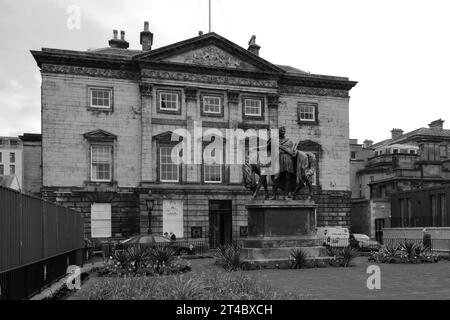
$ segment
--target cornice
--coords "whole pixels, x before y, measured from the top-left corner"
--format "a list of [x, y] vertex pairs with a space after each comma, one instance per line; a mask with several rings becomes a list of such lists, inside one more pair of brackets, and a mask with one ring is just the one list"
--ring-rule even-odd
[[85, 76], [107, 78], [122, 79], [135, 80], [139, 80], [139, 73], [130, 71], [112, 69], [96, 68], [81, 66], [66, 65], [46, 64], [41, 65], [41, 72], [44, 73], [63, 74], [67, 74]]
[[344, 90], [319, 87], [294, 86], [292, 85], [280, 85], [279, 89], [281, 94], [286, 93], [307, 95], [324, 96], [328, 96], [344, 98], [349, 98], [348, 90]]

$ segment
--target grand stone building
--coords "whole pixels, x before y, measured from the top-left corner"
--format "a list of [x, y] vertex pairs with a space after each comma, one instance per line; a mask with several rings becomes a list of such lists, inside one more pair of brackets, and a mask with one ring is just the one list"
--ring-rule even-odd
[[[153, 36], [147, 25], [141, 35], [142, 50], [130, 50], [123, 31], [119, 38], [116, 30], [107, 48], [85, 51], [74, 51], [46, 48], [32, 53], [42, 73], [42, 154], [43, 196], [84, 212], [86, 236], [115, 238], [150, 232], [156, 233], [173, 232], [180, 238], [209, 240], [212, 246], [246, 236], [247, 216], [245, 205], [251, 198], [251, 193], [243, 188], [242, 165], [218, 164], [174, 164], [169, 155], [175, 142], [170, 139], [174, 130], [182, 128], [190, 130], [199, 125], [204, 129], [275, 129], [285, 125], [288, 137], [304, 149], [316, 152], [318, 159], [318, 170], [315, 178], [314, 199], [319, 205], [317, 219], [319, 225], [350, 225], [349, 138], [349, 91], [356, 83], [343, 77], [327, 76], [308, 73], [292, 67], [272, 64], [259, 56], [259, 47], [253, 38], [247, 50], [213, 32], [156, 49], [152, 48]], [[154, 199], [154, 206], [150, 205], [149, 199]]]

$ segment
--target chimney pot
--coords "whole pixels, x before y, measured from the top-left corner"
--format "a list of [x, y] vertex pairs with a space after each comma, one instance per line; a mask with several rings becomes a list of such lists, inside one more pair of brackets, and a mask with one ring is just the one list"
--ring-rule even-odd
[[373, 141], [371, 140], [366, 139], [365, 141], [364, 139], [363, 145], [364, 143], [363, 147], [366, 149], [369, 148], [373, 145]]
[[395, 128], [391, 130], [392, 138], [392, 139], [396, 139], [402, 136], [403, 134], [403, 130], [398, 128]]
[[433, 121], [429, 124], [429, 127], [430, 129], [443, 130], [443, 126], [444, 120], [440, 119]]
[[253, 34], [249, 42], [249, 46], [248, 51], [249, 51], [254, 54], [258, 56], [259, 56], [259, 51], [261, 47], [260, 46], [256, 44], [256, 36], [254, 35]]
[[146, 21], [144, 23], [144, 32], [143, 30], [140, 34], [140, 43], [142, 46], [142, 50], [145, 51], [150, 51], [152, 47], [153, 41], [153, 33], [149, 31], [149, 23], [150, 22]]
[[129, 47], [129, 43], [126, 41], [125, 40], [125, 32], [123, 31], [121, 31], [121, 39], [118, 39], [118, 32], [117, 30], [113, 30], [113, 40], [112, 38], [109, 42], [110, 47], [113, 48], [127, 49]]

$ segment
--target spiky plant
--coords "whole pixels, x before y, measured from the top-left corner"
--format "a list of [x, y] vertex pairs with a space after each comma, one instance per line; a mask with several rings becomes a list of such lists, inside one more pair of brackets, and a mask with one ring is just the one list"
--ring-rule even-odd
[[305, 267], [307, 263], [309, 255], [303, 250], [299, 248], [295, 248], [290, 251], [290, 256], [292, 260], [291, 264], [291, 268], [296, 269], [301, 269]]
[[342, 266], [345, 267], [349, 267], [351, 263], [351, 262], [356, 256], [356, 251], [354, 248], [350, 247], [346, 247], [341, 250], [340, 254], [342, 261]]
[[219, 265], [223, 266], [226, 270], [232, 271], [241, 270], [243, 266], [243, 261], [240, 254], [241, 252], [241, 246], [235, 242], [234, 244], [230, 244], [218, 247], [215, 255], [217, 260], [216, 261]]
[[163, 246], [158, 246], [151, 249], [150, 252], [150, 256], [153, 263], [155, 264], [158, 271], [160, 270], [163, 265], [168, 266], [170, 263], [174, 258], [176, 253], [174, 249], [172, 247], [161, 245]]

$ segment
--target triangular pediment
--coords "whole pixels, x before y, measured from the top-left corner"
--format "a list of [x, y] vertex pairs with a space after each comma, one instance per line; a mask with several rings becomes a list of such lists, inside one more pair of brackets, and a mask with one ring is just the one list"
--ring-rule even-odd
[[105, 142], [113, 141], [117, 139], [117, 136], [104, 130], [99, 129], [83, 134], [84, 138], [90, 141], [107, 141]]
[[220, 48], [214, 45], [209, 45], [204, 47], [190, 51], [162, 60], [163, 62], [187, 64], [203, 66], [236, 69], [248, 70], [253, 71], [259, 71], [261, 70], [251, 64], [240, 59]]
[[140, 55], [134, 58], [141, 62], [149, 62], [169, 64], [227, 69], [243, 71], [258, 72], [283, 73], [285, 72], [277, 66], [267, 61], [230, 41], [214, 33], [208, 33], [208, 34], [200, 36], [157, 49]]

